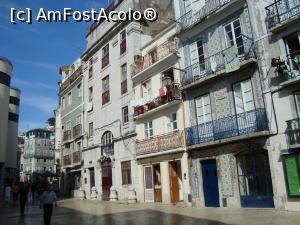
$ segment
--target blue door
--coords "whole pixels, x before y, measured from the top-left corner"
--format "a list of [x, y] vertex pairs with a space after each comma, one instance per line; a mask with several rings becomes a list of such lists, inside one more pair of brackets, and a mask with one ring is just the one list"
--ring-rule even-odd
[[203, 189], [204, 193], [205, 205], [207, 207], [219, 207], [219, 199], [218, 180], [217, 175], [216, 160], [206, 160], [201, 162], [202, 168]]
[[269, 162], [267, 152], [262, 153], [250, 154], [237, 157], [237, 165], [239, 186], [241, 203], [241, 207], [266, 208], [274, 208], [273, 197], [272, 182], [271, 178]]

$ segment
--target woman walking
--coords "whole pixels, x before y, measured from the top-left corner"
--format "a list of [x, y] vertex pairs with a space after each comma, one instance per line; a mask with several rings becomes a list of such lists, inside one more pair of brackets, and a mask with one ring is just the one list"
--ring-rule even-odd
[[53, 203], [55, 203], [56, 208], [57, 206], [57, 204], [56, 199], [57, 199], [56, 195], [51, 189], [51, 188], [50, 184], [47, 184], [46, 187], [46, 191], [44, 191], [41, 195], [40, 200], [40, 207], [41, 209], [43, 204], [44, 218], [44, 225], [50, 225], [51, 221], [51, 219], [53, 208]]
[[28, 186], [26, 184], [22, 183], [21, 182], [19, 193], [20, 206], [20, 210], [21, 216], [23, 216], [25, 211], [25, 207], [28, 197]]

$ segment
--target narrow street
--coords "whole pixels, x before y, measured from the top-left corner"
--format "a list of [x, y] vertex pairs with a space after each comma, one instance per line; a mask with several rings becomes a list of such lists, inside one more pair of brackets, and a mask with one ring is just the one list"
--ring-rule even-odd
[[[173, 225], [227, 225], [231, 224], [252, 225], [299, 225], [300, 213], [266, 209], [234, 209], [222, 209], [216, 208], [210, 209], [188, 208], [177, 206], [157, 204], [136, 204], [128, 205], [128, 204], [93, 201], [83, 201], [71, 199], [60, 201], [58, 207], [54, 209], [54, 213], [52, 219], [52, 225], [68, 225], [66, 224], [78, 225], [82, 224], [87, 225]], [[24, 217], [20, 217], [18, 209], [11, 206], [7, 207], [1, 203], [0, 212], [1, 225], [38, 225], [42, 224], [42, 212], [37, 205], [28, 207]]]

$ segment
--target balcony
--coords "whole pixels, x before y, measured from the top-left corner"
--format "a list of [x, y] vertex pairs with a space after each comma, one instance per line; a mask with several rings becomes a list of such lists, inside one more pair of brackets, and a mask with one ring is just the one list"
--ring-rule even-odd
[[177, 20], [177, 33], [183, 32], [185, 30], [205, 20], [210, 16], [230, 3], [235, 1], [237, 0], [208, 0], [210, 1], [205, 1], [205, 5], [199, 10], [195, 11], [195, 12], [192, 10], [188, 12], [178, 19]]
[[82, 137], [82, 126], [83, 125], [79, 124], [74, 127], [73, 128], [73, 138], [75, 139], [80, 137], [81, 135]]
[[102, 96], [102, 105], [104, 105], [110, 101], [110, 91], [107, 91], [103, 93]]
[[61, 84], [60, 88], [60, 92], [61, 92], [68, 88], [81, 74], [82, 76], [82, 66], [81, 66], [71, 75]]
[[300, 118], [296, 118], [298, 119], [292, 119], [294, 120], [287, 121], [287, 136], [289, 143], [290, 147], [293, 148], [300, 147]]
[[253, 40], [246, 38], [243, 34], [243, 41], [237, 46], [233, 46], [222, 51], [214, 55], [199, 60], [199, 62], [188, 67], [183, 70], [181, 77], [181, 83], [184, 89], [188, 88], [192, 86], [203, 82], [215, 77], [223, 74], [227, 74], [235, 71], [245, 66], [249, 63], [255, 62], [256, 57], [255, 52]]
[[127, 93], [128, 89], [127, 88], [127, 80], [125, 80], [121, 82], [121, 93], [122, 95], [126, 93]]
[[276, 31], [274, 29], [281, 27], [282, 25], [286, 25], [291, 22], [295, 22], [295, 20], [299, 18], [300, 14], [300, 1], [298, 0], [278, 0], [266, 7], [267, 21], [268, 26], [272, 31]]
[[286, 61], [281, 61], [280, 57], [272, 59], [272, 66], [276, 67], [277, 69], [278, 77], [274, 77], [279, 80], [276, 81], [284, 86], [283, 82], [284, 83], [290, 83], [294, 81], [298, 81], [300, 78], [300, 51], [295, 51], [295, 52], [286, 56]]
[[243, 113], [215, 120], [210, 122], [187, 128], [185, 132], [186, 132], [186, 141], [188, 146], [198, 145], [211, 142], [218, 141], [244, 135], [254, 134], [254, 133], [266, 131], [268, 130], [268, 125], [265, 108], [258, 109]]
[[71, 165], [71, 155], [65, 155], [63, 158], [63, 164], [64, 166], [68, 166]]
[[182, 131], [176, 131], [174, 132], [162, 135], [156, 136], [155, 137], [139, 141], [136, 142], [136, 146], [137, 156], [146, 155], [144, 154], [158, 153], [166, 151], [175, 149], [182, 148], [185, 146], [184, 139], [184, 132]]
[[111, 144], [103, 145], [101, 145], [101, 155], [114, 155], [114, 145], [112, 142]]
[[73, 164], [76, 164], [81, 162], [81, 152], [79, 151], [75, 152], [72, 153], [73, 160]]
[[71, 130], [68, 130], [64, 132], [63, 137], [63, 141], [70, 141], [72, 137], [71, 132]]
[[[176, 42], [174, 38], [171, 40], [169, 40], [157, 47], [157, 48], [141, 58], [137, 60], [131, 65], [131, 69], [132, 77], [134, 77], [138, 75], [138, 74], [152, 66], [161, 60], [174, 53], [176, 53]], [[174, 60], [171, 61], [174, 63]]]
[[155, 110], [156, 109], [160, 108], [161, 106], [165, 106], [177, 100], [181, 100], [181, 94], [180, 90], [179, 85], [175, 84], [171, 84], [161, 88], [160, 90], [159, 97], [157, 97], [149, 101], [148, 100], [147, 98], [138, 100], [137, 101], [136, 103], [143, 103], [143, 105], [138, 104], [134, 106], [134, 117], [138, 117], [144, 114]]

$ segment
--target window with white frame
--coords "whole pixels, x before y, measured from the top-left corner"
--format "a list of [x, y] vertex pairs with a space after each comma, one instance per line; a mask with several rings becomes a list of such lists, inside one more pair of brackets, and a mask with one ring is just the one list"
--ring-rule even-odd
[[69, 92], [68, 95], [68, 105], [71, 105], [72, 103], [72, 92]]
[[89, 125], [89, 137], [93, 137], [93, 122], [90, 122]]
[[65, 108], [65, 97], [62, 97], [61, 102], [62, 110], [66, 109]]
[[126, 106], [122, 108], [122, 113], [123, 125], [124, 125], [128, 124], [129, 120], [129, 115], [128, 106]]
[[255, 109], [255, 106], [253, 94], [251, 80], [249, 79], [235, 84], [233, 86], [234, 97], [236, 112], [238, 114], [250, 111]]
[[151, 96], [152, 92], [151, 94], [151, 80], [149, 80], [143, 83], [142, 84], [141, 86], [142, 98], [149, 96]]
[[75, 123], [77, 123], [74, 125], [78, 125], [81, 124], [82, 116], [81, 114], [77, 116], [76, 119]]
[[228, 48], [232, 46], [236, 46], [238, 50], [239, 55], [245, 54], [244, 53], [244, 47], [243, 36], [241, 28], [240, 19], [237, 19], [229, 23], [224, 26], [225, 38], [226, 47]]
[[195, 99], [196, 109], [197, 122], [198, 124], [202, 124], [207, 123], [212, 121], [212, 114], [210, 98], [209, 94], [205, 94], [205, 95], [199, 97]]
[[68, 121], [66, 124], [66, 131], [72, 130], [71, 129], [71, 121]]
[[77, 85], [78, 97], [81, 97], [82, 95], [82, 84], [81, 83]]
[[177, 117], [177, 113], [173, 113], [167, 116], [166, 117], [166, 132], [168, 133], [178, 130], [178, 124]]
[[149, 121], [149, 122], [144, 123], [144, 138], [147, 139], [145, 138], [149, 138], [153, 137], [153, 121]]
[[300, 116], [300, 91], [298, 91], [294, 93], [295, 100], [297, 113], [298, 119]]
[[108, 91], [109, 91], [109, 76], [106, 76], [106, 77], [102, 79], [102, 93], [104, 93]]
[[91, 102], [93, 101], [93, 87], [89, 87], [88, 98], [90, 103]]

